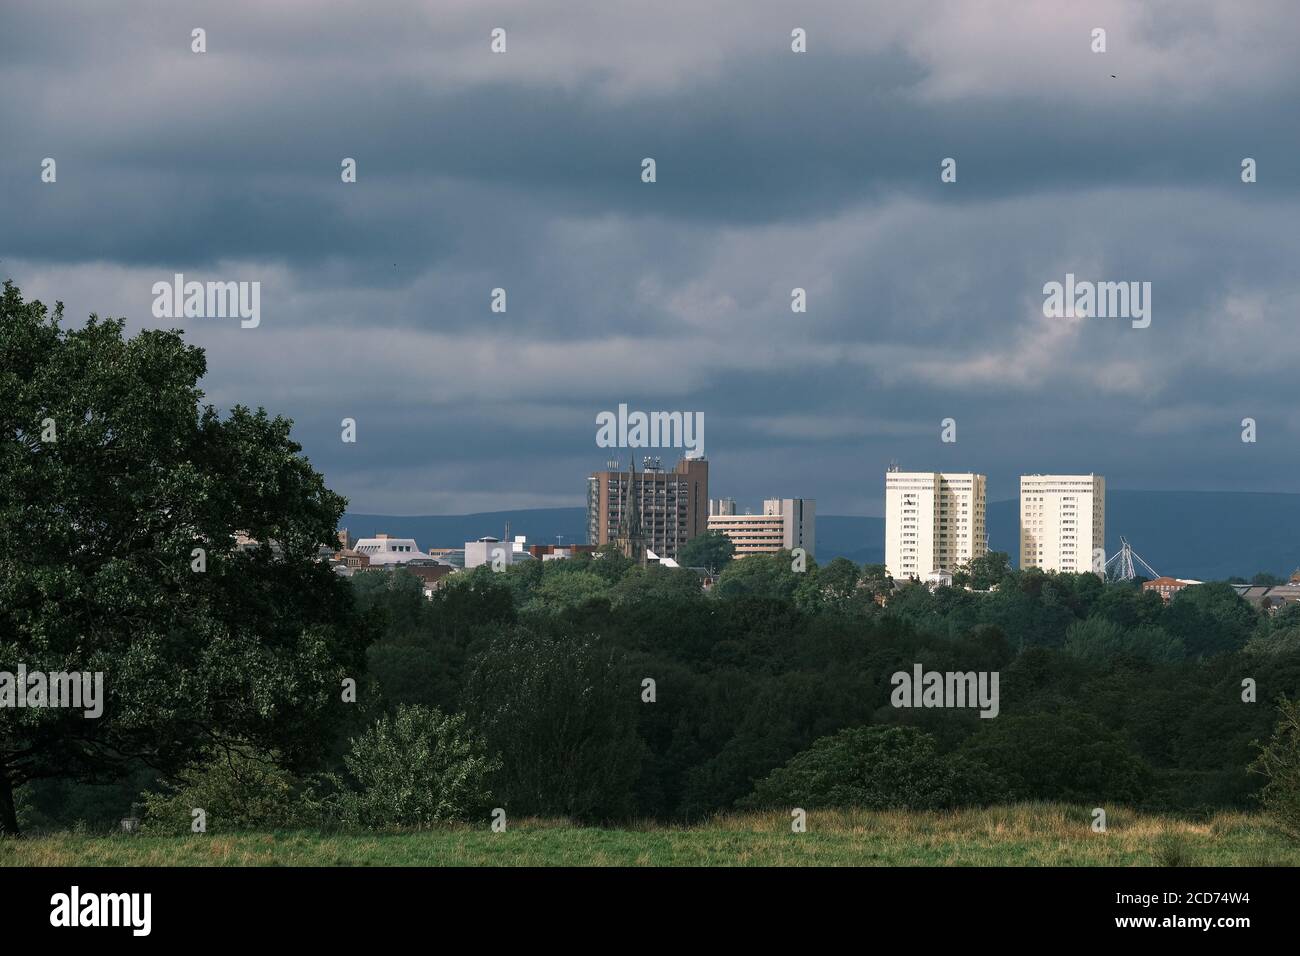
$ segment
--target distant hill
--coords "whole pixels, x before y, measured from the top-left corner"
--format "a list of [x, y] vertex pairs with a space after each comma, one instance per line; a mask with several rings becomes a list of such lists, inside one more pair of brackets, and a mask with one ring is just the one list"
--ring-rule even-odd
[[[1107, 496], [1107, 554], [1117, 551], [1123, 534], [1137, 552], [1161, 574], [1207, 580], [1236, 576], [1249, 577], [1262, 570], [1285, 577], [1300, 566], [1300, 494], [1223, 492], [1110, 491]], [[562, 534], [564, 543], [585, 543], [585, 509], [579, 507], [506, 511], [450, 516], [396, 516], [345, 514], [342, 525], [358, 538], [381, 532], [415, 538], [421, 547], [462, 547], [464, 542], [488, 535], [502, 537], [508, 520], [511, 535], [526, 535], [531, 543], [554, 543]], [[883, 563], [884, 518], [863, 516], [817, 515], [816, 556], [823, 563], [839, 555], [860, 563]], [[1016, 500], [991, 502], [988, 507], [989, 547], [1009, 553], [1018, 564], [1019, 507]]]
[[845, 557], [859, 564], [884, 563], [884, 547], [885, 525], [884, 519], [880, 517], [825, 515], [818, 514], [816, 518], [815, 532], [816, 558], [821, 563], [825, 563], [836, 557]]
[[[1106, 546], [1108, 556], [1119, 550], [1121, 534], [1126, 537], [1133, 549], [1161, 574], [1212, 581], [1233, 576], [1250, 577], [1261, 570], [1286, 577], [1300, 565], [1300, 493], [1110, 491], [1107, 495]], [[1019, 508], [1017, 500], [992, 503], [988, 509], [990, 547], [1009, 552], [1018, 563]]]

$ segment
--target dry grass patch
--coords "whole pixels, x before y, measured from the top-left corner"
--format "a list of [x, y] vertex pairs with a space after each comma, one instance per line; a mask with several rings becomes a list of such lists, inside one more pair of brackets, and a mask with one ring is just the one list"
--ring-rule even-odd
[[1300, 865], [1300, 848], [1256, 814], [1222, 813], [1203, 819], [1139, 813], [1122, 807], [1107, 808], [1107, 832], [1093, 832], [1091, 807], [1029, 802], [983, 809], [923, 813], [847, 810], [810, 810], [805, 833], [791, 833], [789, 811], [725, 813], [686, 827], [641, 820], [614, 828], [577, 826], [565, 819], [512, 819], [505, 833], [492, 833], [487, 822], [392, 833], [252, 833], [195, 835], [186, 837], [61, 834], [0, 841], [1, 866], [274, 866], [365, 866], [805, 866], [1052, 866]]

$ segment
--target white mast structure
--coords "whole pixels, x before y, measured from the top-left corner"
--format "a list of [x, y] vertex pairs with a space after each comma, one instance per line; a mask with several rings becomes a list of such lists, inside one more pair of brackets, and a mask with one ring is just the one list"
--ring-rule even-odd
[[1121, 536], [1121, 550], [1105, 562], [1105, 580], [1112, 582], [1125, 581], [1131, 581], [1137, 577], [1139, 566], [1152, 579], [1162, 576], [1133, 550], [1130, 544], [1125, 537]]

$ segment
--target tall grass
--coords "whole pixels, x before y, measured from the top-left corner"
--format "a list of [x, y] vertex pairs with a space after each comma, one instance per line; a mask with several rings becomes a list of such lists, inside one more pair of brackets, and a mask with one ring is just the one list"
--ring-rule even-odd
[[176, 837], [120, 834], [106, 836], [66, 833], [0, 841], [0, 866], [104, 865], [203, 866], [287, 865], [486, 866], [865, 865], [920, 866], [1165, 866], [1300, 865], [1300, 847], [1257, 814], [1221, 813], [1201, 819], [1149, 814], [1108, 807], [1106, 832], [1092, 830], [1092, 807], [1046, 803], [1026, 804], [944, 812], [809, 811], [806, 833], [792, 833], [788, 814], [751, 812], [720, 815], [692, 826], [672, 826], [648, 820], [608, 827], [581, 827], [564, 820], [511, 819], [505, 833], [491, 833], [488, 820], [415, 831], [381, 833], [259, 832]]

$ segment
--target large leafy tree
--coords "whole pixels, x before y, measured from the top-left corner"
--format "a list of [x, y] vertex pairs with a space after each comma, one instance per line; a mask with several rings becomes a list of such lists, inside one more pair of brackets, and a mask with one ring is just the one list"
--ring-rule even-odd
[[682, 548], [678, 555], [677, 562], [682, 567], [692, 567], [703, 568], [711, 573], [719, 573], [730, 563], [734, 555], [734, 545], [730, 538], [721, 532], [707, 531], [689, 540]]
[[1009, 555], [1003, 552], [991, 551], [972, 559], [965, 565], [957, 569], [952, 576], [954, 585], [960, 587], [971, 587], [977, 590], [987, 590], [1001, 583], [1010, 572], [1010, 562]]
[[[64, 328], [61, 303], [52, 311], [6, 282], [0, 302], [0, 672], [102, 672], [105, 701], [97, 720], [69, 708], [0, 708], [0, 832], [16, 832], [13, 790], [26, 781], [60, 777], [96, 782], [113, 779], [140, 762], [172, 773], [207, 747], [236, 739], [279, 751], [289, 765], [308, 765], [345, 714], [339, 685], [364, 667], [365, 636], [345, 583], [314, 558], [331, 542], [346, 500], [329, 491], [290, 437], [290, 421], [238, 406], [225, 418], [202, 402], [198, 382], [206, 370], [204, 354], [175, 331], [148, 330], [127, 338], [122, 320], [91, 318], [82, 328]], [[233, 538], [238, 530], [273, 546], [240, 551]]]
[[715, 596], [723, 598], [733, 598], [746, 595], [771, 597], [791, 600], [799, 586], [805, 579], [803, 575], [792, 570], [791, 551], [781, 551], [773, 554], [751, 554], [739, 560], [732, 560], [720, 574], [713, 590]]
[[547, 633], [520, 627], [499, 632], [482, 646], [471, 666], [464, 694], [471, 723], [483, 732], [489, 752], [502, 758], [491, 789], [512, 815], [568, 816], [583, 820], [616, 819], [633, 812], [633, 794], [645, 752], [637, 731], [637, 708], [643, 706], [638, 678], [619, 666], [615, 655], [597, 639]]
[[1223, 583], [1211, 582], [1186, 588], [1176, 594], [1166, 610], [1162, 623], [1171, 634], [1183, 640], [1189, 654], [1207, 657], [1242, 648], [1261, 621], [1258, 612], [1239, 596], [1232, 587]]

